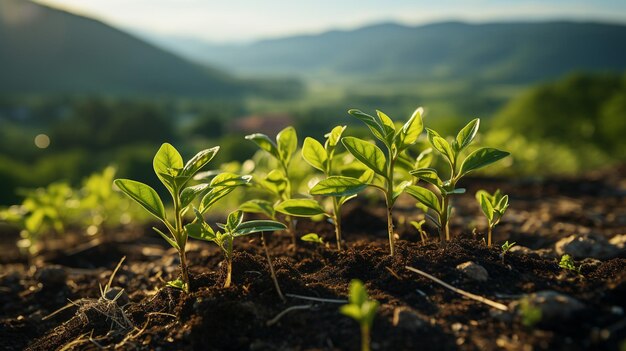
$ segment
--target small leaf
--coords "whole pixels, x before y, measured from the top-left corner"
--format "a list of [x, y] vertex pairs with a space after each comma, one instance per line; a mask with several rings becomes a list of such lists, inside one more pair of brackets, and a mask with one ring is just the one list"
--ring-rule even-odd
[[272, 204], [268, 201], [258, 199], [254, 199], [244, 202], [241, 206], [240, 204], [239, 210], [249, 213], [260, 213], [265, 215], [270, 218], [274, 218], [275, 212]]
[[414, 168], [415, 169], [427, 168], [431, 166], [432, 160], [433, 159], [432, 148], [428, 148], [419, 154], [416, 160]]
[[180, 279], [175, 279], [177, 280], [169, 281], [166, 284], [166, 285], [173, 288], [185, 291], [187, 290], [186, 284]]
[[471, 143], [475, 137], [479, 128], [480, 123], [480, 119], [476, 118], [468, 123], [465, 127], [461, 129], [461, 131], [457, 134], [456, 139], [457, 151], [461, 151]]
[[245, 136], [245, 139], [253, 141], [260, 148], [265, 151], [269, 153], [277, 159], [280, 160], [280, 155], [277, 147], [271, 139], [266, 135], [259, 133], [249, 135]]
[[480, 202], [481, 208], [484, 214], [490, 223], [493, 221], [494, 213], [494, 209], [492, 205], [490, 200], [483, 193], [480, 198]]
[[233, 173], [225, 172], [219, 174], [213, 178], [210, 184], [210, 188], [221, 187], [232, 187], [244, 185], [249, 183], [253, 176], [247, 175], [241, 176]]
[[342, 135], [346, 128], [345, 124], [344, 126], [337, 126], [332, 129], [331, 132], [327, 133], [324, 137], [327, 139], [325, 145], [325, 149], [329, 150], [336, 147], [340, 140]]
[[424, 168], [420, 169], [417, 169], [409, 172], [409, 173], [419, 179], [434, 185], [440, 188], [443, 186], [443, 181], [439, 178], [436, 170], [432, 168]]
[[175, 182], [173, 178], [167, 178], [162, 175], [169, 175], [173, 177], [178, 176], [178, 170], [183, 169], [183, 159], [177, 150], [169, 143], [163, 143], [155, 155], [153, 162], [153, 168], [158, 177], [173, 195], [177, 195], [175, 192]]
[[346, 196], [342, 197], [340, 197], [338, 203], [339, 201], [339, 206], [341, 206], [348, 201], [357, 197], [356, 193], [355, 195]]
[[427, 128], [428, 136], [430, 142], [433, 147], [443, 155], [445, 156], [448, 161], [452, 166], [453, 162], [454, 164], [455, 154], [451, 147], [449, 143], [437, 133], [432, 130]]
[[300, 238], [302, 241], [309, 242], [313, 242], [319, 244], [324, 244], [324, 242], [323, 240], [318, 234], [314, 233], [309, 233], [305, 235], [304, 235]]
[[180, 195], [181, 203], [181, 208], [185, 208], [200, 194], [205, 191], [209, 189], [209, 184], [204, 183], [184, 188]]
[[297, 136], [296, 132], [294, 128], [290, 126], [291, 127], [287, 127], [278, 133], [276, 138], [278, 150], [280, 158], [279, 159], [287, 166], [288, 166], [293, 155], [297, 148]]
[[349, 299], [350, 303], [355, 305], [360, 306], [367, 301], [368, 297], [367, 292], [363, 284], [360, 280], [354, 279], [350, 282], [349, 291]]
[[384, 112], [377, 110], [376, 111], [377, 115], [380, 121], [384, 131], [386, 145], [390, 146], [393, 144], [393, 140], [395, 135], [395, 126], [393, 122], [390, 117], [387, 116]]
[[323, 172], [326, 172], [327, 168], [328, 157], [326, 149], [316, 140], [308, 136], [303, 143], [302, 152], [302, 156], [306, 162], [310, 164], [313, 167]]
[[432, 209], [438, 213], [442, 212], [441, 211], [441, 206], [438, 197], [431, 191], [425, 188], [419, 186], [411, 185], [413, 186], [408, 186], [405, 190], [408, 194], [412, 196], [416, 199], [421, 203]]
[[416, 143], [418, 139], [424, 128], [422, 119], [423, 109], [420, 107], [415, 110], [410, 118], [404, 125], [398, 133], [397, 138], [398, 142], [397, 144], [398, 150], [402, 151], [407, 148], [407, 147]]
[[189, 178], [194, 176], [199, 170], [212, 160], [219, 150], [219, 146], [203, 150], [199, 152], [192, 158], [186, 163], [181, 173], [181, 175]]
[[166, 216], [164, 206], [159, 196], [155, 190], [149, 186], [140, 182], [127, 179], [117, 179], [113, 182], [118, 188], [138, 203], [145, 209], [160, 220], [164, 222], [166, 221]]
[[345, 315], [355, 320], [360, 323], [362, 319], [361, 309], [360, 306], [353, 304], [345, 304], [347, 305], [342, 305], [340, 308], [340, 312], [344, 315]]
[[153, 231], [154, 230], [161, 236], [173, 247], [177, 250], [180, 250], [180, 248], [176, 241], [171, 238], [171, 237], [167, 235], [157, 228], [156, 227], [152, 227]]
[[280, 203], [275, 206], [275, 210], [288, 215], [304, 217], [310, 217], [323, 214], [327, 214], [317, 201], [310, 199], [289, 199]]
[[402, 181], [400, 184], [395, 187], [394, 186], [392, 198], [394, 202], [405, 190], [407, 186], [411, 185], [413, 183], [410, 181]]
[[387, 178], [386, 169], [386, 159], [384, 153], [376, 145], [354, 137], [342, 137], [342, 142], [346, 148], [353, 156], [375, 172], [383, 177]]
[[311, 188], [310, 193], [312, 195], [335, 196], [350, 196], [359, 193], [367, 187], [367, 183], [364, 183], [358, 179], [344, 176], [331, 176], [319, 182]]
[[241, 223], [235, 230], [233, 233], [234, 236], [241, 236], [259, 232], [270, 232], [287, 229], [287, 226], [282, 223], [276, 221], [266, 220], [254, 220]]
[[242, 211], [237, 210], [230, 213], [227, 218], [227, 228], [231, 231], [235, 230], [238, 226], [242, 223], [244, 214]]
[[509, 155], [509, 153], [507, 152], [492, 148], [481, 148], [471, 153], [462, 163], [461, 168], [460, 175], [463, 176], [467, 174], [472, 171], [479, 169], [486, 166], [498, 161]]
[[376, 138], [386, 143], [387, 143], [386, 138], [386, 134], [384, 129], [379, 120], [370, 115], [366, 114], [359, 110], [355, 109], [349, 109], [348, 113], [365, 123]]

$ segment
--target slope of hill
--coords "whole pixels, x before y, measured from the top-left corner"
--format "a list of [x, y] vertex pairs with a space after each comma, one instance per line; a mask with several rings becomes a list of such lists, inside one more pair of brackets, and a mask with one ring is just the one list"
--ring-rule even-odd
[[196, 65], [98, 21], [22, 0], [0, 0], [0, 93], [64, 93], [161, 94], [212, 96], [237, 95], [243, 90], [237, 81], [222, 73]]
[[[448, 79], [476, 79], [498, 82], [524, 83], [550, 79], [575, 70], [606, 70], [623, 71], [626, 67], [626, 26], [609, 24], [564, 22], [468, 24], [456, 22], [443, 22], [416, 27], [411, 27], [395, 24], [381, 24], [350, 31], [332, 31], [316, 35], [298, 36], [261, 41], [244, 45], [201, 45], [196, 42], [170, 42], [169, 47], [197, 61], [210, 62], [238, 72], [262, 74], [291, 74], [313, 76], [328, 76], [341, 75], [361, 77]], [[161, 44], [168, 45], [164, 39]]]

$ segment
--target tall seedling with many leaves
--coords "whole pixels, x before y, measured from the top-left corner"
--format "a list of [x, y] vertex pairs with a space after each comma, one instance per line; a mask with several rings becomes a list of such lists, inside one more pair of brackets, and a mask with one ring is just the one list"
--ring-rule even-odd
[[386, 201], [388, 230], [390, 250], [391, 255], [394, 255], [395, 241], [393, 227], [392, 209], [396, 200], [410, 183], [410, 181], [402, 181], [398, 183], [394, 180], [394, 170], [397, 163], [407, 158], [406, 151], [408, 147], [416, 143], [423, 129], [422, 114], [423, 110], [418, 108], [404, 125], [397, 130], [392, 120], [384, 112], [378, 111], [375, 117], [354, 109], [347, 111], [352, 115], [366, 124], [375, 138], [379, 140], [385, 147], [386, 153], [373, 143], [353, 137], [344, 137], [341, 141], [348, 151], [358, 160], [364, 164], [375, 173], [379, 181], [375, 180], [368, 184], [382, 191]]
[[429, 141], [433, 148], [443, 155], [450, 168], [449, 177], [446, 181], [442, 179], [434, 168], [420, 167], [410, 172], [418, 179], [430, 184], [436, 189], [437, 194], [425, 187], [413, 185], [407, 187], [406, 191], [424, 205], [433, 211], [436, 216], [426, 215], [438, 228], [441, 242], [444, 243], [450, 239], [449, 222], [452, 210], [451, 201], [452, 195], [465, 193], [465, 189], [455, 187], [460, 179], [469, 173], [491, 164], [509, 155], [507, 152], [492, 148], [479, 148], [460, 161], [460, 155], [473, 141], [479, 129], [480, 119], [474, 119], [467, 124], [457, 135], [455, 139], [450, 143], [433, 130], [427, 129]]
[[143, 183], [127, 179], [117, 179], [113, 182], [121, 190], [164, 224], [169, 231], [169, 235], [156, 228], [152, 228], [159, 234], [173, 247], [178, 251], [181, 265], [181, 278], [167, 283], [168, 285], [188, 291], [189, 285], [188, 268], [185, 249], [189, 233], [183, 221], [184, 214], [191, 206], [192, 201], [198, 197], [202, 197], [200, 208], [196, 213], [203, 214], [217, 201], [232, 191], [235, 187], [246, 184], [250, 181], [250, 176], [241, 176], [230, 173], [223, 173], [214, 177], [210, 184], [201, 184], [187, 187], [186, 185], [193, 176], [213, 158], [218, 151], [219, 147], [210, 148], [199, 152], [185, 164], [179, 152], [170, 144], [164, 143], [155, 155], [153, 162], [154, 171], [172, 196], [174, 211], [174, 223], [167, 219], [163, 203], [156, 191], [151, 187]]
[[[278, 161], [280, 168], [271, 171], [261, 182], [264, 188], [274, 194], [279, 202], [293, 198], [293, 186], [290, 178], [289, 169], [290, 164], [298, 146], [298, 141], [297, 134], [294, 128], [290, 126], [279, 132], [276, 137], [276, 142], [273, 142], [267, 135], [259, 133], [248, 135], [245, 138], [252, 141], [261, 149], [267, 152]], [[295, 228], [295, 222], [290, 218], [286, 218], [288, 225], [288, 230], [292, 239], [292, 244], [295, 248], [296, 243]], [[275, 213], [272, 209], [272, 218]]]
[[308, 136], [303, 143], [302, 154], [305, 161], [325, 174], [326, 178], [312, 187], [310, 191], [310, 195], [332, 196], [332, 211], [326, 212], [315, 199], [288, 199], [278, 204], [275, 210], [292, 216], [311, 217], [323, 214], [330, 218], [334, 223], [338, 250], [341, 251], [341, 206], [368, 186], [365, 180], [369, 176], [365, 174], [359, 179], [351, 177], [334, 175], [333, 164], [335, 160], [336, 150], [345, 126], [338, 126], [326, 135], [326, 141], [324, 145]]

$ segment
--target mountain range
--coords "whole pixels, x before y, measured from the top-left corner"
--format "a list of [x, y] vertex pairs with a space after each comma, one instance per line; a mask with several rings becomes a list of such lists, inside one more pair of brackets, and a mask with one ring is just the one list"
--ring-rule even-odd
[[492, 82], [527, 83], [551, 79], [573, 71], [623, 71], [626, 67], [626, 26], [617, 24], [570, 22], [536, 22], [471, 24], [458, 22], [443, 22], [413, 27], [391, 23], [385, 23], [352, 30], [336, 30], [314, 35], [305, 35], [258, 41], [246, 44], [216, 45], [178, 38], [161, 39], [156, 42], [197, 62], [210, 63], [237, 73], [272, 75], [292, 75], [304, 77], [364, 77], [390, 79], [474, 79]]
[[119, 94], [149, 94], [215, 96], [230, 96], [239, 94], [245, 89], [240, 82], [228, 75], [205, 65], [198, 65], [99, 21], [23, 0], [0, 0], [0, 93], [96, 93]]

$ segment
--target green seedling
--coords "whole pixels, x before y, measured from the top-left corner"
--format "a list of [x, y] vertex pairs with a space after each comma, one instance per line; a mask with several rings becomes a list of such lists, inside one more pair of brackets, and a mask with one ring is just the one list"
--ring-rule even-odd
[[423, 130], [422, 113], [422, 108], [417, 108], [406, 123], [401, 128], [396, 128], [395, 123], [384, 113], [378, 110], [376, 116], [372, 116], [355, 109], [347, 111], [352, 115], [366, 124], [374, 137], [384, 145], [386, 152], [382, 151], [376, 144], [354, 137], [343, 137], [341, 140], [346, 149], [358, 160], [374, 172], [375, 178], [368, 185], [378, 189], [384, 194], [387, 213], [387, 226], [389, 239], [390, 253], [393, 257], [395, 250], [395, 241], [392, 208], [397, 199], [412, 182], [404, 180], [397, 183], [395, 179], [395, 166], [401, 162], [405, 162], [408, 157], [406, 151], [410, 146], [416, 143]]
[[519, 307], [519, 313], [521, 317], [521, 321], [523, 325], [530, 328], [533, 327], [542, 320], [542, 310], [538, 307], [533, 305], [533, 304], [528, 297], [521, 299]]
[[428, 236], [426, 232], [423, 228], [424, 223], [425, 225], [425, 220], [423, 219], [419, 221], [410, 221], [410, 224], [419, 232], [422, 243], [426, 243], [428, 239]]
[[[296, 130], [290, 126], [279, 132], [276, 137], [276, 142], [272, 141], [267, 135], [259, 133], [248, 135], [245, 138], [254, 142], [260, 149], [265, 151], [275, 158], [279, 164], [280, 169], [275, 169], [268, 173], [266, 177], [258, 183], [265, 189], [269, 191], [277, 198], [278, 202], [287, 200], [292, 198], [293, 194], [293, 186], [289, 167], [298, 147], [298, 140]], [[292, 245], [294, 249], [296, 245], [295, 226], [295, 221], [289, 217], [286, 220], [288, 224], [288, 231], [292, 240]], [[275, 212], [271, 209], [271, 218], [274, 218]], [[263, 209], [263, 213], [266, 213], [267, 209]]]
[[561, 258], [561, 259], [559, 263], [559, 267], [576, 273], [580, 275], [581, 273], [581, 266], [576, 266], [574, 261], [572, 257], [568, 254], [564, 254]]
[[[276, 210], [290, 216], [311, 217], [322, 215], [328, 216], [334, 225], [338, 251], [341, 251], [341, 206], [349, 200], [355, 197], [357, 193], [367, 188], [367, 183], [360, 179], [338, 175], [334, 175], [333, 164], [335, 162], [336, 148], [346, 127], [338, 126], [326, 135], [326, 141], [324, 145], [312, 138], [308, 137], [304, 141], [302, 152], [303, 159], [313, 167], [323, 172], [326, 177], [310, 189], [310, 195], [328, 196], [332, 197], [332, 210], [326, 212], [317, 201], [309, 199], [288, 199], [276, 205]], [[363, 176], [368, 177], [369, 172]]]
[[224, 287], [227, 288], [231, 286], [233, 247], [233, 242], [235, 238], [261, 232], [271, 232], [279, 230], [283, 230], [287, 228], [283, 223], [270, 220], [255, 220], [244, 222], [243, 219], [244, 214], [240, 209], [229, 214], [227, 218], [227, 223], [223, 224], [219, 223], [216, 225], [223, 231], [215, 231], [204, 221], [202, 216], [199, 211], [196, 211], [197, 221], [186, 226], [185, 228], [191, 237], [202, 240], [212, 242], [219, 246], [224, 254], [227, 267], [227, 275], [225, 280]]
[[509, 201], [508, 195], [503, 195], [499, 189], [493, 194], [493, 195], [484, 190], [479, 190], [476, 194], [476, 198], [480, 205], [482, 210], [488, 221], [488, 235], [487, 246], [491, 248], [492, 242], [492, 235], [494, 227], [499, 223], [509, 205]]
[[318, 234], [314, 233], [310, 233], [305, 235], [304, 235], [300, 238], [302, 241], [315, 243], [321, 245], [325, 245], [324, 241], [323, 240]]
[[[218, 151], [219, 147], [210, 148], [199, 152], [184, 165], [180, 154], [172, 145], [165, 143], [158, 150], [153, 161], [153, 167], [156, 174], [171, 195], [174, 209], [174, 223], [167, 219], [164, 205], [158, 194], [152, 187], [137, 181], [126, 179], [116, 179], [114, 182], [117, 187], [163, 223], [169, 231], [169, 235], [156, 228], [152, 228], [158, 233], [173, 247], [177, 250], [180, 258], [181, 272], [181, 277], [175, 281], [167, 282], [169, 286], [179, 288], [187, 292], [189, 288], [188, 268], [185, 249], [189, 234], [189, 225], [185, 225], [184, 216], [188, 209], [193, 207], [197, 217], [192, 224], [196, 223], [199, 217], [204, 214], [220, 199], [232, 192], [236, 187], [247, 184], [250, 180], [251, 176], [241, 176], [231, 173], [222, 173], [215, 176], [209, 184], [205, 183], [191, 186], [186, 186], [190, 179], [213, 158]], [[192, 206], [192, 202], [197, 198], [201, 198], [199, 210]]]
[[516, 245], [516, 242], [509, 243], [507, 240], [501, 247], [502, 251], [500, 255], [502, 262], [503, 263], [504, 263], [504, 259], [506, 254], [510, 249]]
[[441, 244], [450, 240], [449, 225], [450, 217], [452, 213], [451, 196], [465, 193], [465, 189], [455, 187], [460, 179], [470, 173], [493, 163], [506, 157], [510, 153], [492, 148], [480, 148], [472, 152], [461, 161], [460, 157], [463, 151], [472, 143], [479, 129], [479, 119], [474, 119], [461, 129], [454, 140], [450, 143], [433, 130], [427, 128], [428, 139], [433, 148], [443, 155], [450, 167], [449, 178], [443, 181], [435, 169], [420, 165], [418, 157], [417, 167], [409, 173], [436, 188], [436, 193], [422, 186], [411, 185], [406, 188], [407, 193], [411, 195], [426, 207], [434, 212], [436, 216], [426, 215], [438, 228]]
[[366, 290], [362, 282], [356, 279], [351, 281], [349, 289], [349, 304], [341, 306], [340, 311], [343, 314], [354, 319], [359, 323], [361, 331], [361, 351], [370, 351], [371, 330], [374, 319], [379, 306], [379, 303], [375, 300], [370, 300]]

